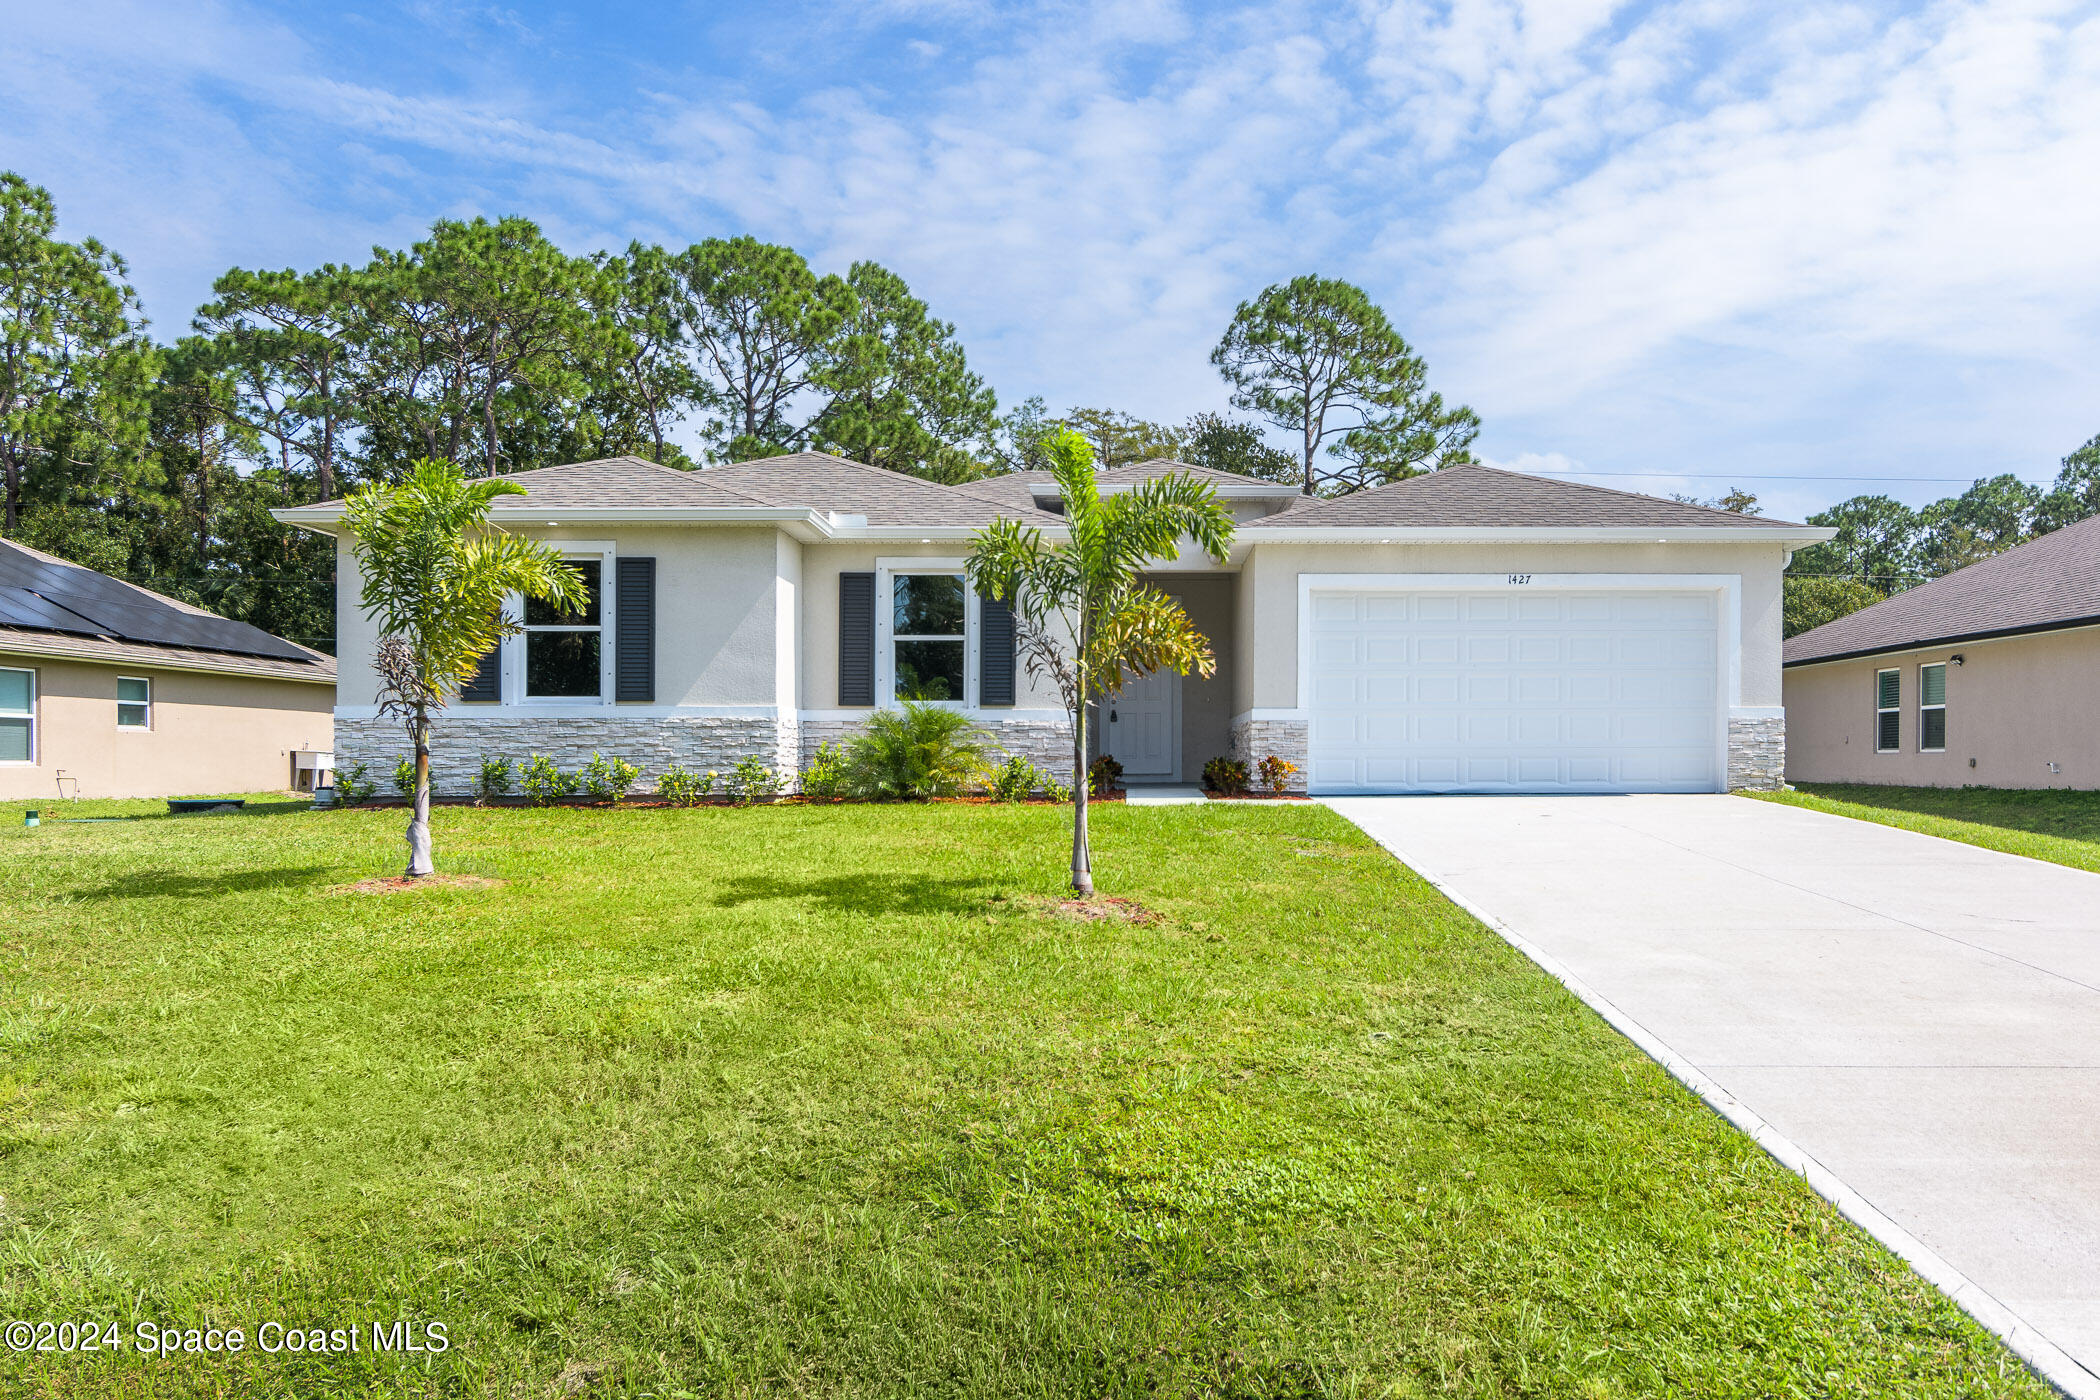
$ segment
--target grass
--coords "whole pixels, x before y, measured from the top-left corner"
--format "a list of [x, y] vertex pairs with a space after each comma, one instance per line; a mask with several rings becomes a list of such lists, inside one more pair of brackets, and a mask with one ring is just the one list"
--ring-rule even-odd
[[1804, 784], [1797, 791], [1747, 794], [1758, 798], [1837, 814], [2100, 873], [2100, 792], [2059, 789], [2031, 790], [1909, 787], [1876, 785]]
[[1102, 885], [1158, 914], [1156, 922], [1060, 917], [1061, 811], [953, 807], [438, 811], [440, 867], [504, 883], [372, 897], [337, 891], [398, 868], [400, 813], [299, 810], [19, 829], [18, 805], [0, 814], [0, 1316], [232, 1327], [443, 1323], [445, 1353], [180, 1357], [0, 1355], [1, 1391], [26, 1396], [820, 1395], [835, 1396], [2042, 1396], [2049, 1392], [1988, 1336], [1498, 940], [1328, 810], [1299, 805], [1099, 810]]

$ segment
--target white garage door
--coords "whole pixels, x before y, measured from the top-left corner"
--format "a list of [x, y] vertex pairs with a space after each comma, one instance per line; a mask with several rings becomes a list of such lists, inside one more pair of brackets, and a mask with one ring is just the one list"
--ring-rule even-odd
[[1646, 590], [1509, 590], [1486, 591], [1336, 591], [1311, 594], [1309, 783], [1315, 793], [1442, 791], [1712, 791], [1721, 787], [1718, 601], [1715, 592]]

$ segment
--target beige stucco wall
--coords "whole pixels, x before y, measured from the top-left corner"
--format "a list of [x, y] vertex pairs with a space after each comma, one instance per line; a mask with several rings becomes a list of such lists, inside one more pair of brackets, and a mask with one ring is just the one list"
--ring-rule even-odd
[[[968, 541], [955, 540], [923, 545], [918, 543], [843, 541], [801, 545], [801, 624], [800, 708], [825, 712], [838, 707], [838, 579], [841, 572], [874, 571], [879, 559], [911, 558], [962, 559], [968, 554]], [[1061, 709], [1061, 702], [1053, 685], [1032, 681], [1021, 658], [1016, 658], [1016, 707], [1020, 709]]]
[[1242, 569], [1237, 635], [1240, 709], [1292, 709], [1298, 706], [1298, 578], [1301, 573], [1551, 574], [1556, 573], [1736, 574], [1741, 578], [1741, 692], [1736, 702], [1743, 706], [1775, 706], [1781, 703], [1780, 657], [1784, 548], [1761, 543], [1607, 544], [1524, 544], [1476, 543], [1365, 545], [1327, 543], [1255, 542]]
[[[2087, 628], [1893, 653], [1885, 656], [1788, 668], [1783, 678], [1788, 727], [1786, 775], [1789, 781], [2021, 788], [2100, 788], [2100, 725], [2096, 725], [2094, 696], [2100, 680], [2100, 629]], [[1947, 747], [1943, 753], [1918, 752], [1919, 665], [1947, 660], [1958, 653], [1965, 663], [1947, 669]], [[1875, 674], [1890, 667], [1902, 671], [1902, 747], [1894, 753], [1876, 753]]]
[[[296, 749], [331, 750], [333, 687], [292, 681], [215, 675], [140, 666], [0, 653], [0, 665], [37, 672], [36, 761], [32, 764], [0, 764], [0, 800], [57, 799], [59, 773], [78, 781], [78, 797], [160, 796], [284, 790], [291, 786], [291, 752]], [[116, 723], [118, 677], [147, 677], [151, 682], [151, 728], [121, 730]]]
[[[771, 528], [588, 527], [515, 529], [516, 533], [551, 543], [612, 541], [618, 555], [655, 557], [657, 564], [656, 705], [774, 705], [782, 673], [793, 673], [775, 652], [783, 595], [792, 597], [794, 585], [781, 574], [793, 565], [792, 553], [784, 554], [780, 533]], [[376, 701], [377, 679], [369, 664], [377, 633], [357, 604], [362, 580], [346, 540], [338, 548], [338, 617], [339, 693], [344, 706], [369, 706]]]

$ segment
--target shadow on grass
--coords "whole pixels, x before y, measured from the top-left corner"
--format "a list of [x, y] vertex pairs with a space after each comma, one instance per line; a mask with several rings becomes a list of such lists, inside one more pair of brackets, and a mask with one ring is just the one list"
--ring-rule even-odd
[[1947, 788], [1838, 784], [1798, 784], [1799, 790], [1829, 800], [1943, 818], [2054, 837], [2100, 843], [2100, 791]]
[[96, 902], [138, 898], [206, 898], [224, 895], [312, 885], [335, 873], [332, 867], [325, 866], [263, 868], [213, 875], [202, 875], [172, 870], [151, 870], [123, 876], [97, 888], [80, 891], [77, 898]]
[[726, 878], [713, 903], [724, 908], [771, 900], [810, 900], [830, 911], [866, 915], [897, 913], [926, 914], [951, 913], [982, 914], [988, 894], [986, 884], [976, 879], [939, 879], [918, 874], [871, 874], [804, 879], [764, 874], [743, 875]]

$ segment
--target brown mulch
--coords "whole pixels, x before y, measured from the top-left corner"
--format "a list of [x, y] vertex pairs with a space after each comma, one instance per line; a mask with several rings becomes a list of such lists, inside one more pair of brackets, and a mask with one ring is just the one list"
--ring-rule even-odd
[[334, 892], [346, 894], [389, 894], [436, 887], [462, 889], [496, 888], [505, 885], [505, 881], [464, 874], [448, 874], [442, 872], [423, 877], [393, 876], [372, 878], [337, 888]]

